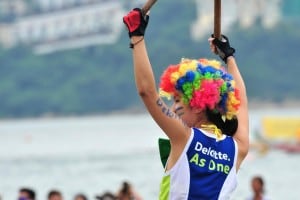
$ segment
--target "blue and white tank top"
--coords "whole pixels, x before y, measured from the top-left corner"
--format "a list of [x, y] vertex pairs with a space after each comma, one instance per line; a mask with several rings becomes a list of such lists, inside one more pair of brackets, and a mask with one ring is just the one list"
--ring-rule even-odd
[[193, 128], [191, 132], [191, 135], [181, 155], [175, 164], [170, 170], [166, 170], [163, 178], [161, 184], [159, 200], [228, 200], [231, 194], [237, 186], [236, 170], [236, 163], [238, 150], [237, 145], [233, 138], [229, 136], [223, 135], [221, 139], [217, 140], [215, 135], [211, 134], [199, 129]]

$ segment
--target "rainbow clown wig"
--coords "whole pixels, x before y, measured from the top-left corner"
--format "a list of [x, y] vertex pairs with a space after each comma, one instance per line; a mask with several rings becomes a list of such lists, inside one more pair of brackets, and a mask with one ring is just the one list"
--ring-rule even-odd
[[237, 113], [240, 103], [239, 92], [235, 87], [235, 83], [232, 76], [225, 71], [224, 67], [222, 67], [220, 62], [216, 60], [201, 59], [197, 60], [186, 59], [182, 59], [180, 63], [176, 65], [170, 65], [164, 72], [161, 77], [160, 88], [159, 87], [160, 96], [170, 98], [174, 96], [178, 92], [182, 94], [182, 99], [185, 104], [189, 104], [190, 108], [197, 108], [203, 110], [208, 109], [219, 113], [228, 120], [232, 119]]

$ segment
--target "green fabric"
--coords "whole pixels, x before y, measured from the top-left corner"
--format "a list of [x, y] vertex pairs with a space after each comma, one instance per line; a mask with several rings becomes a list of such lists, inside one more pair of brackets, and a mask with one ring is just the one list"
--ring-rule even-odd
[[169, 139], [159, 138], [158, 141], [159, 149], [160, 157], [163, 167], [165, 168], [166, 163], [170, 153], [171, 147]]
[[170, 183], [170, 175], [166, 176], [164, 176], [161, 183], [160, 188], [159, 200], [167, 200], [169, 199]]

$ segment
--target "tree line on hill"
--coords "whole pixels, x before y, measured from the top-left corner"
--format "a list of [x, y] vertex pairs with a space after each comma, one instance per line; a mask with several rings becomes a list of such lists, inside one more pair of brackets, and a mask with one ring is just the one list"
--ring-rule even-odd
[[[0, 48], [0, 96], [1, 102], [0, 117], [33, 117], [47, 115], [71, 115], [96, 114], [124, 110], [139, 109], [143, 106], [136, 92], [133, 75], [131, 49], [129, 49], [127, 33], [125, 29], [117, 44], [96, 46], [38, 56], [33, 54], [30, 47], [24, 46], [19, 46], [9, 50]], [[236, 26], [228, 35], [232, 45], [237, 50], [236, 57], [247, 86], [249, 100], [261, 100], [273, 102], [280, 102], [290, 99], [300, 99], [298, 76], [300, 68], [299, 64], [300, 26], [293, 23], [283, 23], [271, 30], [266, 30], [258, 25], [248, 30], [242, 30]], [[158, 6], [153, 12], [145, 38], [148, 45], [149, 56], [158, 82], [160, 75], [167, 65], [178, 63], [182, 57], [197, 58], [205, 57], [219, 59], [211, 53], [206, 39], [196, 42], [189, 37], [190, 23], [195, 17], [196, 13], [191, 11], [191, 4], [185, 3], [167, 4], [169, 10], [180, 9], [175, 18]]]

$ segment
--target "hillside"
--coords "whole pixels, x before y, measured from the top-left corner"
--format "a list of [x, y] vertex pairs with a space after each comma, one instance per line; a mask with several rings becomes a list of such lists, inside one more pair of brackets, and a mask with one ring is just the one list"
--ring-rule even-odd
[[[21, 46], [8, 50], [0, 49], [0, 92], [1, 106], [0, 117], [30, 117], [46, 115], [71, 115], [103, 113], [129, 109], [142, 108], [142, 105], [136, 93], [133, 77], [131, 51], [128, 47], [128, 38], [124, 28], [122, 36], [117, 44], [90, 47], [77, 50], [67, 51], [40, 56], [33, 55], [30, 47]], [[247, 30], [240, 29], [237, 25], [229, 34], [225, 33], [231, 39], [231, 43], [237, 50], [236, 56], [247, 86], [249, 99], [257, 101], [284, 102], [282, 101], [300, 99], [298, 76], [300, 71], [298, 50], [300, 45], [300, 27], [298, 22], [288, 21], [270, 30], [266, 30], [258, 24]], [[206, 39], [196, 42], [189, 37], [190, 24], [195, 18], [196, 14], [192, 3], [178, 1], [170, 3], [166, 2], [153, 10], [146, 36], [151, 61], [158, 79], [160, 74], [167, 65], [177, 63], [181, 57], [197, 58], [201, 57], [218, 58], [210, 53]], [[165, 10], [177, 10], [175, 17]]]

